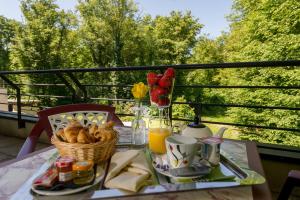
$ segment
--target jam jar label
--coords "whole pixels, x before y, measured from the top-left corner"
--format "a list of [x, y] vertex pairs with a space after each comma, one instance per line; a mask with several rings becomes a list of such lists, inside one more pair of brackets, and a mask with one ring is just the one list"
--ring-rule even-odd
[[59, 181], [62, 182], [66, 182], [72, 180], [73, 177], [72, 172], [72, 171], [68, 172], [60, 172], [59, 175]]

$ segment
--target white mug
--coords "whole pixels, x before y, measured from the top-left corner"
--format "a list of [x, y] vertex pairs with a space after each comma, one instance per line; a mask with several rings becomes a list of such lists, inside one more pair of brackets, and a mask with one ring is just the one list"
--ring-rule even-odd
[[170, 168], [180, 168], [189, 166], [192, 164], [195, 154], [197, 151], [197, 145], [198, 147], [197, 141], [195, 138], [178, 135], [174, 135], [166, 138], [165, 141], [167, 152], [167, 156]]

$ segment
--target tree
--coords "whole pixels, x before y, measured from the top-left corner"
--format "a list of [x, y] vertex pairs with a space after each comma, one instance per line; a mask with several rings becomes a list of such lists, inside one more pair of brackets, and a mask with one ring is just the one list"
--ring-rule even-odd
[[183, 13], [176, 11], [172, 11], [169, 16], [157, 16], [154, 20], [153, 24], [154, 28], [153, 33], [155, 38], [156, 46], [156, 64], [185, 64], [191, 55], [191, 51], [196, 43], [197, 39], [197, 35], [202, 27], [202, 25], [192, 16], [190, 11]]
[[133, 35], [136, 25], [135, 19], [137, 10], [136, 6], [132, 0], [80, 0], [79, 2], [78, 9], [81, 15], [82, 21], [81, 29], [82, 37], [85, 43], [89, 48], [94, 63], [99, 66], [121, 66], [125, 64], [123, 52]]
[[58, 6], [54, 2], [54, 0], [23, 0], [21, 3], [21, 9], [25, 18], [25, 23], [16, 34], [15, 43], [12, 47], [12, 60], [13, 66], [22, 69], [50, 69], [59, 68], [64, 65], [64, 58], [66, 56], [61, 53], [68, 41], [67, 36], [74, 24], [74, 15], [58, 10]]
[[[235, 0], [234, 5], [235, 12], [229, 17], [232, 21], [231, 27], [231, 31], [227, 36], [225, 41], [224, 54], [227, 61], [248, 61], [271, 60], [280, 60], [299, 59], [300, 47], [300, 2], [295, 0], [280, 0], [276, 1], [268, 0], [262, 0], [254, 2], [250, 0]], [[288, 67], [286, 68], [253, 68], [245, 70], [236, 69], [236, 70], [229, 69], [221, 70], [217, 78], [222, 84], [259, 85], [290, 86], [299, 84], [300, 70], [294, 67]], [[236, 89], [234, 92], [230, 91], [224, 92], [227, 102], [230, 103], [257, 105], [282, 106], [299, 107], [300, 97], [299, 91], [293, 90], [288, 90]], [[300, 128], [299, 113], [296, 111], [249, 109], [235, 108], [229, 110], [229, 114], [239, 123], [264, 125], [276, 127], [289, 127]], [[279, 143], [289, 145], [299, 145], [300, 137], [284, 131], [274, 131], [246, 129], [245, 128], [243, 138], [255, 139], [262, 142], [266, 142]]]
[[[69, 62], [76, 45], [69, 40], [76, 24], [76, 19], [72, 13], [67, 13], [63, 10], [59, 10], [58, 7], [53, 0], [21, 0], [21, 8], [26, 22], [17, 30], [11, 50], [10, 56], [13, 68], [18, 69], [54, 69], [66, 67], [70, 67], [68, 62]], [[54, 74], [48, 75], [38, 75], [40, 76], [31, 75], [27, 77], [32, 83], [62, 83]], [[29, 88], [29, 92], [44, 94], [66, 94], [66, 91], [62, 88], [38, 88], [35, 87]], [[54, 101], [50, 101], [50, 99], [46, 99], [42, 102], [52, 103], [49, 105], [54, 105]], [[70, 45], [74, 47], [74, 49], [70, 48]]]
[[8, 70], [10, 65], [9, 55], [10, 53], [10, 48], [12, 44], [12, 41], [15, 35], [15, 30], [18, 28], [19, 24], [19, 23], [14, 20], [8, 19], [3, 16], [0, 16], [0, 70]]

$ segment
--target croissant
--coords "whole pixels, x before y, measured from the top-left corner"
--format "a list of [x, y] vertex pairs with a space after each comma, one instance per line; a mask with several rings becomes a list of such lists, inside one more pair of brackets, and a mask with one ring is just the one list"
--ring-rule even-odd
[[65, 131], [69, 129], [70, 128], [76, 128], [80, 129], [84, 127], [80, 124], [80, 122], [75, 119], [72, 119], [67, 126], [66, 125]]
[[109, 122], [103, 124], [99, 126], [99, 128], [104, 129], [113, 129], [113, 127], [115, 123], [113, 121], [109, 121]]
[[65, 128], [64, 130], [64, 134], [67, 141], [67, 142], [72, 143], [76, 143], [77, 141], [77, 137], [79, 132], [81, 128], [79, 128], [73, 127], [75, 128], [70, 127], [69, 128]]
[[63, 141], [67, 141], [65, 136], [64, 131], [63, 129], [59, 129], [55, 134], [57, 136], [59, 136], [57, 137]]
[[91, 135], [95, 135], [95, 133], [98, 129], [98, 126], [95, 124], [93, 124], [89, 126], [89, 134]]
[[88, 143], [92, 143], [93, 141], [89, 134], [89, 132], [88, 128], [82, 128], [79, 132], [77, 138], [77, 142], [80, 143], [86, 144]]

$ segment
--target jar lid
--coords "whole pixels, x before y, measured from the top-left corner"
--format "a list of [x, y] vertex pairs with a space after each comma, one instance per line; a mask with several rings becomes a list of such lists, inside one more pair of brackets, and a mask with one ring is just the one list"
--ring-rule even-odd
[[70, 157], [61, 157], [57, 159], [56, 162], [56, 167], [67, 167], [72, 165], [74, 161], [74, 159]]
[[80, 162], [75, 162], [72, 167], [74, 171], [75, 170], [80, 171], [84, 170], [88, 170], [92, 168], [94, 164], [93, 161], [78, 161]]

